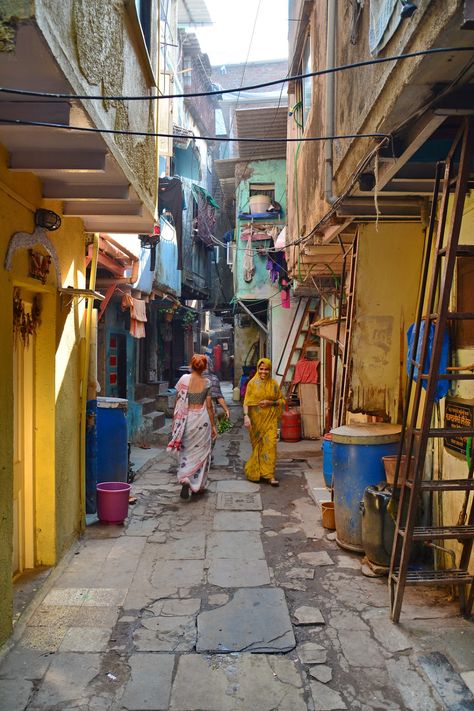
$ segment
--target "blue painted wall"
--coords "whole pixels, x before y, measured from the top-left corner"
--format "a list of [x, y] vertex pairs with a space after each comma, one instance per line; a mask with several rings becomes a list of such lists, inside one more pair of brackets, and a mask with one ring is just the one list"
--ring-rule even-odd
[[[248, 177], [240, 182], [236, 192], [237, 215], [241, 212], [249, 212], [249, 200], [250, 184], [259, 183], [273, 183], [275, 187], [275, 200], [283, 206], [283, 216], [278, 220], [260, 220], [266, 224], [275, 223], [281, 229], [283, 228], [286, 214], [286, 161], [282, 159], [252, 161], [248, 163], [245, 173]], [[234, 287], [236, 298], [243, 300], [249, 300], [268, 299], [278, 291], [278, 284], [272, 284], [270, 280], [270, 274], [266, 267], [267, 257], [260, 257], [254, 251], [254, 259], [255, 273], [251, 282], [245, 282], [243, 276], [243, 265], [244, 251], [248, 243], [240, 239], [241, 226], [250, 221], [237, 219], [237, 245], [234, 269]], [[253, 246], [271, 246], [271, 241], [252, 242]]]

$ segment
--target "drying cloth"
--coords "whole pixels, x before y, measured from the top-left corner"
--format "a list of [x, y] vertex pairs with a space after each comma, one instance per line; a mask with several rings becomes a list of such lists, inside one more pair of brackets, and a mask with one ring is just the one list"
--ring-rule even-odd
[[164, 209], [168, 209], [171, 213], [173, 217], [176, 232], [177, 246], [177, 269], [182, 271], [183, 265], [182, 233], [183, 227], [183, 197], [182, 184], [179, 178], [159, 178], [158, 201], [158, 207], [160, 215]]
[[144, 300], [135, 299], [129, 294], [124, 294], [122, 298], [121, 306], [124, 311], [128, 307], [130, 310], [130, 335], [136, 338], [143, 338], [146, 336], [145, 325], [144, 325], [147, 320], [146, 311], [146, 304]]
[[370, 0], [370, 7], [369, 49], [372, 56], [377, 56], [386, 45], [392, 37], [401, 21], [400, 13], [401, 5], [398, 0]]
[[290, 300], [290, 295], [289, 290], [285, 289], [282, 289], [280, 293], [281, 298], [281, 302], [282, 308], [289, 309], [290, 309], [291, 305]]
[[293, 383], [312, 384], [318, 384], [318, 370], [320, 361], [312, 361], [301, 359], [296, 363]]
[[243, 273], [244, 279], [247, 283], [252, 281], [252, 279], [255, 273], [254, 258], [254, 251], [251, 245], [251, 241], [248, 241], [244, 252], [243, 261]]

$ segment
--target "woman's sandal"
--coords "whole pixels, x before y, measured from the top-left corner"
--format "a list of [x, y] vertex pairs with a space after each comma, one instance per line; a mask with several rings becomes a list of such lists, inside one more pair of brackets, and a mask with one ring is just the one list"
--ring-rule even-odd
[[279, 481], [276, 479], [271, 479], [270, 481], [270, 485], [275, 487], [279, 487]]

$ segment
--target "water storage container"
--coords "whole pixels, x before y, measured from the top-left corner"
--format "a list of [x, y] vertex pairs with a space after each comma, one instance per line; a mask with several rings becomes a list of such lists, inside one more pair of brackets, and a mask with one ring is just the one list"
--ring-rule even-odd
[[333, 471], [332, 454], [333, 445], [332, 440], [332, 433], [328, 433], [323, 436], [322, 446], [323, 466], [323, 475], [325, 484], [327, 488], [331, 488], [332, 486]]
[[360, 505], [366, 488], [386, 480], [382, 460], [383, 456], [396, 454], [400, 437], [400, 425], [377, 423], [357, 424], [341, 426], [333, 430], [333, 479], [335, 510], [336, 540], [341, 547], [358, 552], [363, 552]]
[[362, 540], [365, 553], [368, 559], [377, 566], [389, 567], [395, 528], [394, 522], [387, 509], [391, 496], [391, 488], [385, 485], [367, 487], [364, 493], [362, 511]]
[[287, 405], [287, 409], [282, 413], [281, 422], [281, 440], [288, 442], [296, 442], [301, 440], [301, 418], [300, 413], [295, 410], [289, 410]]
[[97, 406], [96, 434], [97, 438], [97, 482], [126, 482], [128, 470], [128, 443], [127, 410], [128, 401], [126, 399], [109, 397], [97, 397]]

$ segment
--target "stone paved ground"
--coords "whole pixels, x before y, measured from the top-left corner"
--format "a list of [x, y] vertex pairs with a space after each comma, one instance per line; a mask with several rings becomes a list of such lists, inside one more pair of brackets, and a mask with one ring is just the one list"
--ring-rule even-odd
[[388, 618], [386, 580], [364, 577], [359, 556], [340, 549], [321, 523], [320, 509], [313, 499], [322, 483], [319, 460], [278, 462], [279, 489], [249, 483], [244, 480], [241, 467], [250, 450], [245, 433], [236, 427], [217, 443], [208, 494], [183, 502], [179, 499], [172, 460], [161, 452], [154, 465], [137, 478], [132, 491], [138, 498], [125, 527], [91, 525], [73, 554], [49, 578], [35, 608], [16, 626], [13, 645], [0, 666], [0, 708], [9, 711], [210, 711], [400, 710], [430, 711], [474, 709], [474, 699], [467, 685], [474, 686], [474, 636], [472, 625], [458, 616], [457, 607], [443, 592], [408, 590], [400, 625], [393, 627]]

